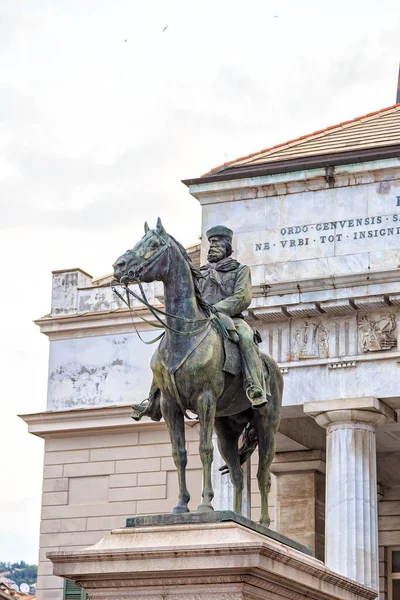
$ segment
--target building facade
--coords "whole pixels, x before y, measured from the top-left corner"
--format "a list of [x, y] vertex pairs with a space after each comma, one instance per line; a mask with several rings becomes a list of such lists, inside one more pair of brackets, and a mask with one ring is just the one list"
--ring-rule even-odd
[[[381, 600], [400, 598], [400, 424], [397, 419], [400, 406], [399, 364], [400, 357], [400, 105], [395, 106], [226, 164], [202, 177], [184, 182], [202, 207], [202, 262], [206, 256], [206, 230], [220, 222], [234, 230], [234, 258], [251, 266], [254, 298], [245, 318], [262, 333], [262, 349], [276, 358], [284, 374], [285, 388], [271, 496], [273, 528], [305, 544], [333, 570], [379, 590]], [[38, 597], [48, 600], [62, 600], [63, 580], [52, 576], [47, 551], [92, 545], [112, 528], [123, 526], [127, 516], [170, 511], [177, 494], [177, 481], [164, 423], [130, 421], [130, 405], [146, 397], [151, 378], [149, 362], [152, 349], [142, 344], [133, 329], [133, 322], [146, 341], [155, 335], [112, 296], [109, 276], [96, 280], [79, 269], [54, 273], [51, 313], [37, 322], [50, 340], [49, 380], [47, 411], [24, 417], [30, 432], [45, 439], [45, 447]], [[197, 425], [190, 422], [186, 426], [189, 455], [189, 488], [194, 508], [199, 501], [201, 479]], [[146, 293], [154, 304], [162, 306], [164, 289], [158, 283], [146, 285]], [[251, 491], [251, 518], [258, 520], [259, 500], [255, 481]], [[134, 309], [149, 317], [137, 304]]]

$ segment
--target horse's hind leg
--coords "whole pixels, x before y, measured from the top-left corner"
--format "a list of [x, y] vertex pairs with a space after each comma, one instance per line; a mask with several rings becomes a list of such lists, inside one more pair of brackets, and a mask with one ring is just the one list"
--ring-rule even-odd
[[234, 493], [233, 504], [233, 511], [239, 514], [242, 514], [243, 477], [243, 473], [239, 458], [238, 447], [238, 441], [244, 426], [237, 425], [228, 417], [215, 418], [215, 429], [217, 434], [219, 450], [229, 469], [229, 473], [232, 481]]
[[260, 523], [269, 528], [270, 522], [268, 502], [268, 497], [271, 485], [270, 466], [275, 454], [275, 434], [274, 430], [270, 428], [267, 412], [267, 407], [256, 412], [251, 424], [255, 427], [258, 442], [259, 458], [257, 477], [261, 500], [261, 508]]
[[179, 488], [179, 497], [177, 505], [173, 509], [172, 513], [180, 513], [189, 512], [188, 504], [190, 496], [186, 486], [186, 476], [187, 454], [185, 443], [184, 416], [174, 401], [169, 400], [162, 395], [161, 400], [161, 411], [167, 425], [172, 445], [172, 455], [178, 476]]

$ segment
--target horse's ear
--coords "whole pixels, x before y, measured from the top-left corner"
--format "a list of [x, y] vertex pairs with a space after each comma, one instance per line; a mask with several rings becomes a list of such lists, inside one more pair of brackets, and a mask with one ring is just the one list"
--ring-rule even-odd
[[156, 230], [159, 234], [166, 234], [166, 232], [163, 226], [160, 218], [158, 217], [157, 221]]
[[147, 221], [144, 224], [144, 229], [145, 235], [149, 230], [150, 229], [148, 224]]

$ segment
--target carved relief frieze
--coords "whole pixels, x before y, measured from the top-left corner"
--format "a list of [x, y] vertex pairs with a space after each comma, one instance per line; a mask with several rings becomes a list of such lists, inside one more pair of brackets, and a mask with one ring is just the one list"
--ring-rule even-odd
[[313, 358], [325, 358], [329, 356], [329, 330], [322, 323], [318, 323], [306, 321], [298, 328], [293, 331], [293, 359], [295, 360]]
[[294, 319], [284, 323], [256, 323], [263, 339], [261, 349], [275, 358], [279, 363], [294, 362], [313, 359], [317, 360], [336, 359], [337, 363], [330, 361], [329, 370], [357, 367], [352, 357], [364, 354], [394, 350], [398, 349], [397, 332], [397, 317], [392, 307], [390, 312], [376, 313], [358, 313], [353, 316], [342, 316], [301, 319]]
[[361, 318], [358, 324], [359, 329], [360, 351], [363, 352], [369, 352], [390, 350], [398, 345], [395, 333], [396, 327], [396, 320], [394, 314], [387, 314], [376, 318], [364, 316]]

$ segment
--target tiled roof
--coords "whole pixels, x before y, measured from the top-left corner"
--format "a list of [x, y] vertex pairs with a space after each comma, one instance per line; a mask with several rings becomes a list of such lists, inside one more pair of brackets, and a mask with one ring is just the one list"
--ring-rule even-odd
[[224, 164], [212, 170], [202, 176], [222, 174], [240, 168], [267, 165], [275, 162], [286, 161], [324, 155], [383, 147], [400, 144], [400, 103], [392, 106], [327, 128], [271, 147]]

